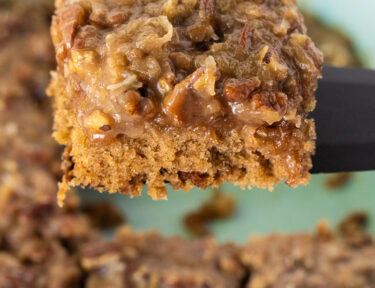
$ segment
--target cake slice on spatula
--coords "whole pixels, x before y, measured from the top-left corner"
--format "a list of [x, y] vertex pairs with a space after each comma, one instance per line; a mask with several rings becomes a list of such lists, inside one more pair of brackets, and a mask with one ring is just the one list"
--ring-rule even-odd
[[55, 101], [55, 139], [65, 146], [64, 162], [65, 176], [61, 187], [60, 200], [64, 199], [64, 191], [70, 186], [90, 186], [101, 191], [118, 192], [138, 196], [144, 185], [148, 184], [148, 193], [155, 199], [166, 199], [165, 183], [169, 183], [174, 189], [190, 190], [194, 186], [204, 188], [230, 182], [242, 186], [269, 188], [283, 180], [292, 187], [308, 182], [315, 137], [314, 122], [306, 117], [315, 107], [315, 92], [323, 61], [322, 55], [306, 34], [306, 28], [294, 0], [276, 0], [258, 1], [190, 0], [183, 1], [167, 0], [142, 1], [132, 0], [66, 0], [56, 2], [57, 8], [52, 27], [52, 34], [57, 56], [58, 65], [49, 90]]

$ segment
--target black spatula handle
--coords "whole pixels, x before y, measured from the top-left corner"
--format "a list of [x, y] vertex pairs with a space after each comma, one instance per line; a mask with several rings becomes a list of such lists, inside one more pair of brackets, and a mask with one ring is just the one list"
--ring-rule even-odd
[[317, 107], [311, 116], [316, 119], [317, 133], [317, 147], [316, 154], [313, 159], [314, 167], [312, 173], [319, 173], [358, 171], [375, 170], [375, 71], [363, 69], [324, 67], [323, 72], [323, 78], [319, 82], [319, 87], [317, 93]]

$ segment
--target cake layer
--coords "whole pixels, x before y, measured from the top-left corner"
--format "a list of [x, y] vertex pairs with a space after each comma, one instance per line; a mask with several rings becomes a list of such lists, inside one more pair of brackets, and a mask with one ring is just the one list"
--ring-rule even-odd
[[199, 187], [216, 186], [226, 181], [243, 186], [256, 186], [268, 188], [282, 180], [293, 187], [308, 182], [315, 137], [314, 122], [305, 118], [315, 107], [314, 93], [322, 64], [322, 56], [307, 35], [302, 16], [297, 9], [295, 1], [253, 1], [193, 0], [181, 2], [170, 0], [139, 1], [57, 1], [57, 8], [51, 31], [57, 55], [58, 68], [49, 90], [55, 98], [55, 137], [59, 143], [66, 145], [66, 167], [70, 167], [64, 181], [71, 186], [91, 186], [100, 190], [139, 195], [144, 184], [148, 184], [150, 194], [155, 199], [166, 198], [165, 183], [170, 183], [174, 189], [191, 189], [194, 185]]

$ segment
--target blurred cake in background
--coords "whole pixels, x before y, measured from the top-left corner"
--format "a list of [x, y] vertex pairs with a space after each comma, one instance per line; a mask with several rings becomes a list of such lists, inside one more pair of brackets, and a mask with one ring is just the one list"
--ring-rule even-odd
[[349, 66], [352, 67], [361, 67], [362, 65], [361, 61], [356, 52], [352, 43], [351, 39], [340, 30], [326, 25], [322, 22], [316, 17], [308, 13], [304, 13], [305, 23], [308, 30], [308, 34], [312, 39], [319, 49], [323, 52], [326, 64], [341, 67]]

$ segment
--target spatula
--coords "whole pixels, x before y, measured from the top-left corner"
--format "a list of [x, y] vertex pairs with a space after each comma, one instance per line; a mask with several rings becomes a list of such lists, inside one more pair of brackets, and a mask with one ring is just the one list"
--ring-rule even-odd
[[324, 67], [323, 72], [323, 78], [319, 82], [319, 87], [317, 93], [317, 107], [311, 116], [316, 119], [317, 139], [317, 147], [316, 154], [313, 159], [313, 173], [319, 173], [342, 172], [375, 170], [375, 71], [363, 69]]

